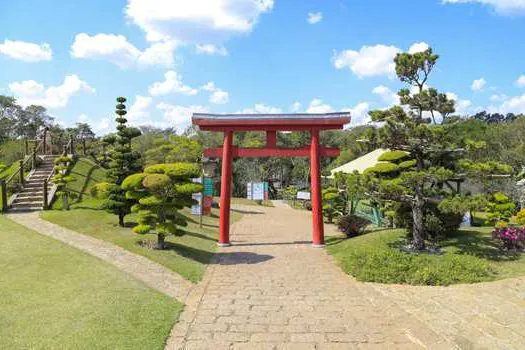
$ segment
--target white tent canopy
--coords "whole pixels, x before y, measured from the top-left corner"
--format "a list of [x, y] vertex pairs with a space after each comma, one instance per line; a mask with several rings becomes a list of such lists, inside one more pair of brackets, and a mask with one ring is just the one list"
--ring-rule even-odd
[[386, 149], [377, 149], [356, 159], [338, 167], [332, 170], [331, 171], [330, 179], [334, 177], [335, 173], [341, 172], [350, 174], [356, 171], [359, 173], [363, 173], [367, 169], [374, 166], [379, 162], [378, 159], [381, 155], [390, 150]]

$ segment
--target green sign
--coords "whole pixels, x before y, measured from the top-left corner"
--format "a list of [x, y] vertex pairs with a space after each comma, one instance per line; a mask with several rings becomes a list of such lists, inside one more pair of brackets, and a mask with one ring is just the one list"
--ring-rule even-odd
[[203, 180], [204, 191], [203, 192], [204, 196], [213, 196], [213, 183], [212, 178], [208, 177], [204, 177]]

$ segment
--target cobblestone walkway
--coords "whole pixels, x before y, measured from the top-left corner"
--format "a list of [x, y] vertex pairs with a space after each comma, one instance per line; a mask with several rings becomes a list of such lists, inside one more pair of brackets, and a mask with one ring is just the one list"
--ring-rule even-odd
[[277, 208], [241, 207], [248, 214], [232, 227], [232, 247], [220, 248], [213, 265], [209, 267], [202, 283], [190, 293], [185, 309], [168, 342], [167, 349], [413, 349], [425, 348], [452, 349], [456, 347], [453, 341], [439, 335], [423, 322], [412, 317], [402, 308], [393, 303], [372, 285], [357, 282], [342, 272], [322, 249], [312, 248], [310, 244], [310, 213], [294, 210], [279, 204]]
[[11, 213], [7, 215], [8, 218], [30, 229], [65, 243], [99, 258], [114, 265], [123, 271], [142, 281], [152, 288], [159, 291], [180, 301], [184, 302], [193, 284], [177, 274], [154, 262], [144, 257], [130, 252], [110, 243], [85, 235], [69, 230], [40, 218], [38, 211], [33, 212], [27, 212]]

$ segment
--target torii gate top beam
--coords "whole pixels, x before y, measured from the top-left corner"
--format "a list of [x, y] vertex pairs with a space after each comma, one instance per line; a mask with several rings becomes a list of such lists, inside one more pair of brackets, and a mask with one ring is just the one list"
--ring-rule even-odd
[[302, 131], [319, 130], [342, 129], [344, 125], [350, 122], [350, 112], [337, 112], [335, 113], [314, 113], [292, 114], [218, 114], [194, 113], [192, 119], [193, 124], [197, 125], [201, 130], [214, 131]]

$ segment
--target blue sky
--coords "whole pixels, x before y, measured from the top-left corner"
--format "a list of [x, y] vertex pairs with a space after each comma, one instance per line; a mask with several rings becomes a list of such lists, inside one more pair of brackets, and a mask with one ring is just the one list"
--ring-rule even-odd
[[466, 114], [485, 109], [494, 112], [525, 112], [525, 40], [525, 0], [287, 0], [98, 0], [67, 2], [60, 0], [0, 1], [0, 94], [16, 96], [22, 104], [36, 103], [45, 105], [52, 116], [65, 125], [71, 125], [78, 121], [89, 121], [100, 135], [113, 130], [114, 98], [121, 95], [127, 97], [131, 123], [175, 127], [182, 131], [188, 124], [190, 112], [321, 112], [348, 110], [353, 111], [353, 124], [367, 123], [367, 110], [388, 107], [396, 102], [395, 92], [402, 86], [393, 75], [391, 61], [396, 52], [423, 49], [428, 45], [441, 55], [437, 68], [429, 83], [457, 100], [458, 113]]

